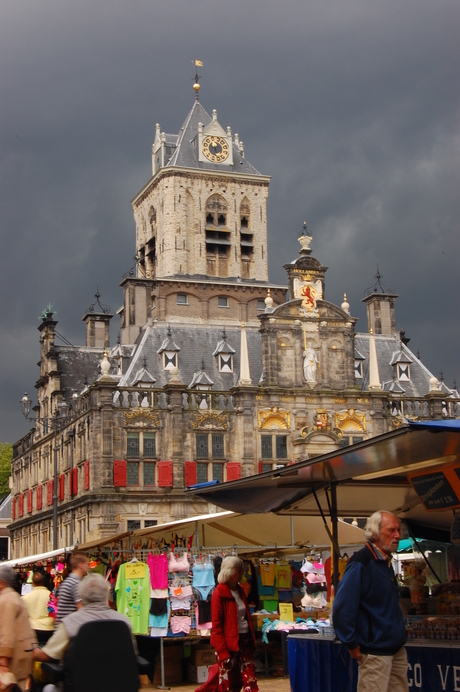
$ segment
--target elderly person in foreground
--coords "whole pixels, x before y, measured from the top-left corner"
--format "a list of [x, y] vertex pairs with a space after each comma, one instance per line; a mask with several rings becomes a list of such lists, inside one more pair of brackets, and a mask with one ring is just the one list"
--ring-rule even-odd
[[0, 565], [0, 685], [10, 685], [16, 683], [20, 689], [24, 690], [32, 668], [32, 649], [35, 643], [35, 637], [30, 626], [28, 614], [25, 605], [18, 594], [12, 587], [15, 581], [15, 574], [13, 569], [7, 565]]
[[351, 557], [338, 588], [333, 607], [333, 623], [337, 636], [347, 647], [352, 658], [356, 659], [359, 667], [357, 692], [408, 692], [407, 670], [407, 656], [404, 646], [406, 639], [404, 620], [399, 603], [399, 589], [391, 562], [392, 553], [397, 550], [401, 534], [400, 520], [390, 512], [377, 511], [368, 519], [365, 531], [366, 545]]
[[218, 658], [219, 672], [218, 692], [229, 692], [238, 691], [243, 687], [243, 692], [257, 692], [258, 688], [253, 659], [255, 648], [255, 637], [247, 601], [243, 591], [239, 584], [243, 574], [243, 561], [236, 557], [227, 557], [223, 560], [218, 579], [218, 584], [213, 594], [211, 607], [212, 615], [212, 628], [211, 643], [214, 647]]
[[80, 582], [78, 590], [83, 606], [82, 608], [64, 618], [51, 638], [42, 649], [34, 649], [33, 654], [34, 660], [43, 662], [51, 660], [61, 660], [70, 642], [78, 633], [80, 627], [89, 622], [100, 620], [120, 620], [126, 623], [130, 631], [132, 631], [131, 624], [127, 616], [109, 608], [108, 603], [108, 585], [102, 576], [97, 574], [90, 574]]

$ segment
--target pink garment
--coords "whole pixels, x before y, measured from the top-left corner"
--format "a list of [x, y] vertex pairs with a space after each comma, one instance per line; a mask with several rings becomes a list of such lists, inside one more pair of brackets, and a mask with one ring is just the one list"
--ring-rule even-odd
[[170, 625], [172, 633], [177, 634], [182, 632], [186, 634], [189, 634], [191, 627], [191, 617], [187, 616], [177, 616], [175, 615], [171, 617]]
[[151, 589], [167, 589], [168, 585], [168, 561], [165, 554], [155, 555], [150, 553], [148, 556], [148, 564], [150, 573]]
[[173, 552], [171, 552], [169, 558], [169, 573], [180, 572], [188, 572], [190, 568], [190, 565], [187, 558], [187, 554], [185, 551], [180, 559], [176, 558]]
[[180, 586], [173, 586], [175, 585], [169, 587], [169, 591], [171, 598], [183, 599], [186, 598], [191, 598], [193, 594], [192, 588], [190, 585]]
[[326, 577], [322, 574], [308, 573], [306, 576], [307, 581], [311, 584], [316, 583], [321, 583], [326, 582]]

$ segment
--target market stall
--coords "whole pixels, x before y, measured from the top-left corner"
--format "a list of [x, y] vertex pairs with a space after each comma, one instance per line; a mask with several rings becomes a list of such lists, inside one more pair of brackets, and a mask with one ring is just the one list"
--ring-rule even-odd
[[[368, 441], [284, 468], [218, 486], [191, 491], [220, 507], [241, 511], [284, 514], [307, 517], [320, 516], [331, 521], [335, 583], [338, 584], [342, 524], [338, 516], [364, 517], [383, 507], [403, 520], [410, 537], [443, 541], [450, 541], [450, 532], [459, 520], [460, 498], [460, 421], [435, 421], [408, 425]], [[422, 613], [416, 615], [416, 619], [408, 621], [410, 674], [416, 676], [414, 684], [419, 688], [423, 683], [422, 678], [433, 681], [443, 670], [443, 689], [450, 690], [449, 661], [460, 654], [458, 649], [460, 597], [449, 583], [438, 587], [445, 595], [446, 611], [433, 613], [433, 620], [422, 617]], [[296, 669], [305, 665], [305, 656], [310, 656], [313, 641], [325, 655], [335, 661], [339, 645], [324, 637], [313, 639], [308, 635], [297, 634], [289, 639], [291, 685], [294, 692], [318, 688], [305, 686], [305, 677]], [[323, 689], [343, 689], [332, 685], [332, 679], [349, 680], [353, 690], [353, 678], [347, 661], [346, 671], [337, 671], [332, 664], [325, 668], [332, 686]], [[421, 554], [425, 567], [437, 581], [435, 569], [431, 566], [427, 555], [422, 550]], [[459, 579], [457, 553], [449, 577]], [[426, 648], [429, 653], [424, 659], [419, 652]], [[302, 685], [296, 686], [295, 679], [303, 680]], [[421, 689], [437, 689], [432, 686]]]
[[[215, 657], [208, 644], [210, 632], [209, 617], [204, 623], [199, 610], [208, 608], [214, 584], [214, 567], [225, 555], [238, 554], [244, 561], [243, 587], [254, 610], [253, 623], [262, 644], [260, 668], [265, 671], [287, 672], [286, 639], [286, 621], [282, 633], [278, 628], [280, 621], [280, 610], [284, 611], [284, 621], [289, 620], [291, 628], [313, 627], [317, 620], [327, 618], [326, 598], [301, 606], [305, 591], [293, 585], [292, 573], [299, 570], [304, 561], [321, 560], [322, 553], [329, 554], [330, 538], [321, 518], [313, 517], [306, 520], [302, 517], [247, 515], [224, 511], [163, 524], [79, 546], [95, 561], [102, 558], [118, 570], [124, 588], [128, 587], [132, 596], [134, 587], [125, 575], [135, 570], [137, 579], [151, 578], [161, 564], [167, 571], [167, 577], [163, 573], [162, 597], [168, 599], [167, 610], [158, 620], [150, 616], [142, 628], [137, 621], [134, 630], [144, 638], [140, 645], [153, 647], [152, 638], [160, 644], [161, 684], [180, 681], [181, 668], [177, 652], [180, 645], [182, 656], [190, 654], [188, 673], [198, 682], [206, 677], [208, 667]], [[342, 539], [352, 548], [363, 544], [363, 530], [344, 523]], [[150, 599], [150, 609], [159, 610], [160, 604]], [[117, 593], [117, 606], [125, 607], [120, 599], [120, 587]], [[203, 571], [207, 574], [209, 583], [203, 586]], [[143, 607], [141, 595], [136, 602]]]

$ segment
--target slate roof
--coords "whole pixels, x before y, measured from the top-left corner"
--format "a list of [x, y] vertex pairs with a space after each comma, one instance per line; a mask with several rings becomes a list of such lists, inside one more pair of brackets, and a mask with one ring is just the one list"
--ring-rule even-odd
[[100, 375], [100, 365], [103, 355], [103, 348], [78, 346], [80, 347], [63, 346], [59, 345], [54, 347], [58, 353], [58, 366], [61, 376], [61, 388], [67, 395], [67, 399], [75, 391], [80, 394], [85, 387], [93, 383]]
[[[406, 396], [423, 397], [430, 391], [430, 378], [434, 376], [426, 367], [410, 350], [406, 345], [402, 344], [402, 351], [406, 359], [404, 362], [410, 362], [410, 381], [397, 382], [397, 387], [392, 386], [396, 373], [396, 365], [391, 365], [396, 353], [401, 352], [401, 341], [397, 336], [385, 335], [374, 335], [375, 341], [380, 381], [386, 391], [394, 391], [402, 394], [404, 392]], [[362, 382], [363, 389], [368, 389], [369, 361], [369, 350], [370, 334], [356, 334], [355, 341], [355, 348], [364, 356], [363, 367], [363, 379], [356, 382]]]
[[229, 172], [254, 175], [262, 175], [241, 154], [238, 147], [234, 142], [232, 143], [233, 153], [233, 165], [217, 164], [210, 162], [203, 163], [198, 160], [198, 124], [201, 122], [205, 128], [212, 121], [211, 117], [202, 106], [200, 102], [196, 100], [184, 123], [178, 135], [167, 135], [167, 143], [172, 149], [175, 143], [175, 149], [171, 157], [165, 165], [208, 170], [218, 172]]
[[0, 502], [0, 520], [11, 520], [12, 515], [11, 506], [11, 493]]
[[[164, 323], [158, 323], [146, 328], [127, 371], [120, 380], [120, 386], [132, 386], [136, 374], [143, 366], [145, 357], [145, 369], [156, 379], [155, 387], [162, 387], [169, 382], [171, 374], [163, 369], [163, 357], [160, 351], [164, 342], [170, 338], [180, 350], [178, 354], [179, 377], [184, 385], [189, 386], [195, 378], [196, 385], [196, 374], [202, 372], [204, 359], [204, 369], [208, 378], [213, 382], [213, 390], [227, 390], [237, 385], [239, 376], [241, 328], [226, 327], [226, 342], [235, 351], [233, 359], [233, 373], [219, 372], [218, 356], [215, 349], [222, 340], [222, 327], [207, 325], [188, 325], [174, 324], [169, 327]], [[257, 384], [262, 374], [262, 355], [261, 334], [255, 329], [246, 328], [247, 335], [251, 377], [253, 384]]]

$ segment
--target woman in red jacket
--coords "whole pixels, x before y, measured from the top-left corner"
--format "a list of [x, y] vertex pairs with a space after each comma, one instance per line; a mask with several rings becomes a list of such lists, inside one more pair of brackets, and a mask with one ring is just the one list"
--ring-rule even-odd
[[258, 688], [253, 659], [255, 648], [255, 637], [247, 601], [243, 591], [239, 584], [243, 573], [243, 563], [241, 559], [232, 556], [224, 558], [218, 578], [218, 585], [214, 591], [212, 598], [212, 631], [211, 642], [217, 653], [219, 665], [219, 679], [218, 692], [238, 692], [243, 685], [243, 692], [258, 692]]

